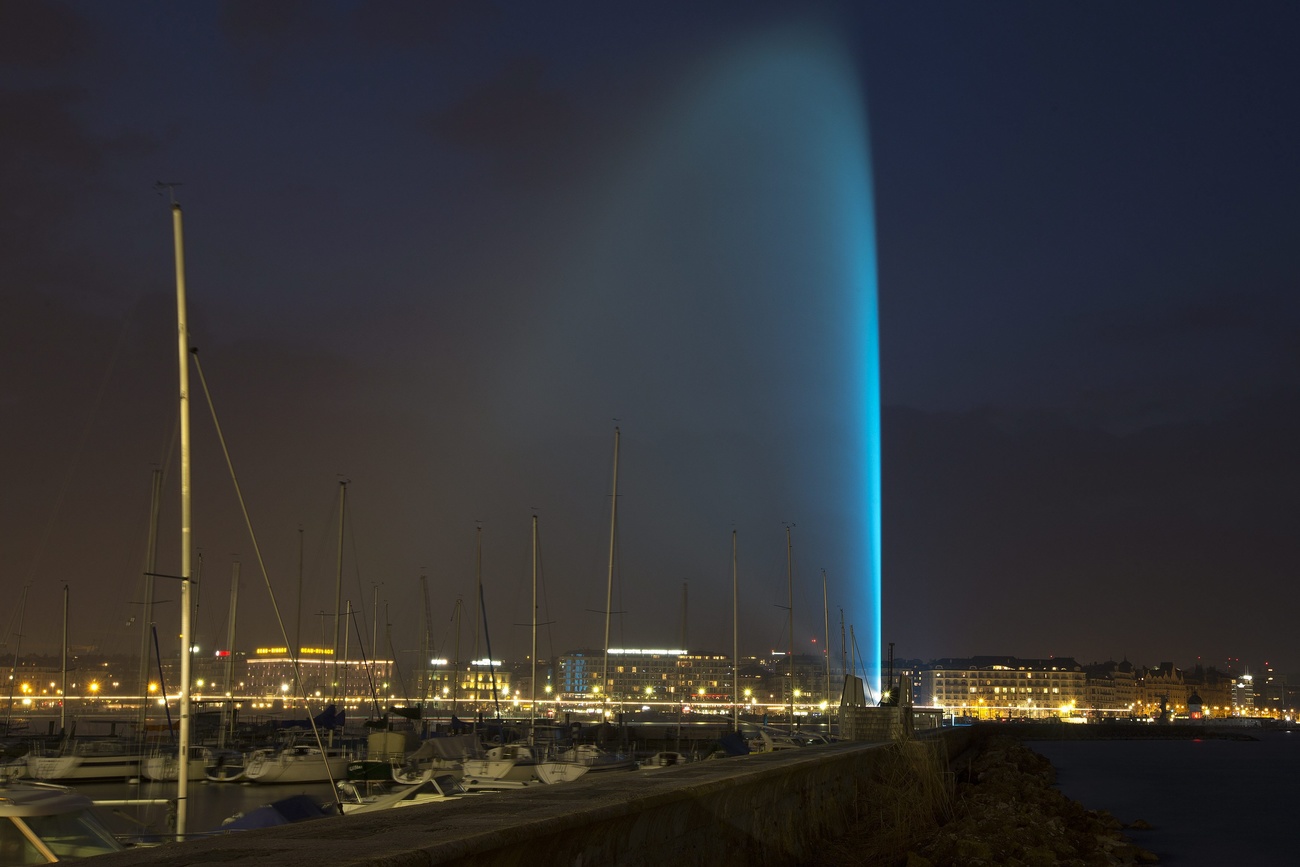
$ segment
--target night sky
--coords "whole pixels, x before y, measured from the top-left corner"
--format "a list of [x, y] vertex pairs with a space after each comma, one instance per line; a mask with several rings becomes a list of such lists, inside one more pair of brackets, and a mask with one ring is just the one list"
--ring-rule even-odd
[[[375, 592], [396, 653], [413, 662], [423, 609], [419, 577], [427, 574], [436, 652], [454, 654], [456, 600], [463, 597], [462, 656], [470, 653], [477, 525], [494, 657], [522, 658], [528, 647], [531, 515], [541, 517], [543, 655], [602, 644], [615, 424], [622, 429], [613, 645], [678, 647], [686, 585], [688, 648], [731, 652], [731, 531], [738, 532], [742, 654], [786, 647], [786, 524], [792, 524], [797, 649], [822, 645], [822, 569], [826, 572], [835, 655], [840, 623], [864, 624], [859, 360], [864, 349], [852, 310], [871, 230], [840, 216], [875, 212], [882, 392], [884, 637], [908, 658], [983, 654], [1277, 665], [1300, 676], [1294, 627], [1300, 606], [1300, 286], [1300, 8], [1291, 3], [562, 3], [414, 2], [42, 3], [0, 2], [0, 491], [0, 586], [6, 651], [57, 653], [61, 587], [71, 588], [70, 643], [134, 654], [153, 468], [167, 468], [159, 571], [179, 570], [175, 311], [170, 207], [155, 181], [182, 183], [191, 330], [281, 610], [292, 634], [303, 540], [302, 640], [315, 644], [333, 607], [339, 479], [349, 479], [343, 586], [370, 642]], [[197, 643], [212, 649], [224, 635], [233, 559], [242, 565], [238, 647], [282, 643], [194, 371], [195, 547], [202, 552]], [[156, 614], [165, 645], [176, 646], [178, 587], [163, 579]], [[854, 147], [863, 116], [871, 147]]]

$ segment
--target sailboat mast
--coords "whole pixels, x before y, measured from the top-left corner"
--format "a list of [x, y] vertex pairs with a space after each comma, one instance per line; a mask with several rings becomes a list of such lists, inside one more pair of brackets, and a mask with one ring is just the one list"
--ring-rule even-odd
[[227, 729], [233, 729], [232, 703], [233, 699], [233, 672], [234, 648], [240, 563], [236, 560], [232, 564], [232, 572], [227, 637], [225, 650], [227, 655], [226, 660], [224, 682], [228, 700], [223, 705], [223, 718], [217, 746], [224, 748]]
[[612, 588], [616, 550], [616, 532], [618, 489], [618, 467], [620, 436], [620, 430], [616, 425], [614, 441], [614, 456], [611, 507], [610, 534], [604, 638], [604, 652], [602, 670], [601, 692], [607, 702], [609, 689], [608, 672], [609, 640], [612, 603]]
[[793, 595], [792, 549], [791, 529], [788, 525], [786, 529], [787, 543], [788, 608], [789, 648], [790, 689], [790, 728], [792, 736], [795, 730], [795, 699], [794, 694], [795, 686], [794, 643]]
[[[301, 525], [298, 529], [299, 544], [298, 549], [297, 576], [297, 593], [294, 642], [290, 655], [294, 662], [295, 674], [299, 674], [298, 662], [301, 654], [302, 597], [303, 581], [304, 549], [304, 532]], [[295, 684], [295, 690], [296, 694], [304, 689], [301, 684]]]
[[177, 332], [178, 340], [181, 522], [181, 654], [176, 831], [178, 840], [183, 840], [187, 827], [188, 759], [190, 737], [191, 617], [192, 513], [191, 458], [188, 363], [190, 354], [187, 319], [184, 265], [182, 212], [179, 203], [172, 203], [177, 301]]
[[339, 680], [339, 658], [340, 638], [339, 631], [341, 623], [342, 605], [341, 593], [343, 558], [347, 480], [340, 481], [339, 517], [336, 568], [336, 603], [334, 617], [333, 646], [333, 665], [331, 691], [331, 703], [337, 700]]
[[737, 533], [733, 529], [732, 540], [733, 619], [733, 727], [738, 733], [739, 729], [738, 715], [739, 701], [738, 630], [738, 583], [737, 560]]
[[[12, 718], [15, 693], [17, 682], [16, 671], [20, 655], [25, 616], [25, 605], [30, 584], [23, 588], [18, 619], [18, 631], [16, 635], [16, 643], [10, 679], [9, 701], [5, 729], [6, 737], [12, 733]], [[66, 690], [61, 699], [61, 703], [66, 700]]]
[[345, 709], [347, 700], [347, 692], [349, 668], [347, 662], [350, 656], [350, 625], [352, 621], [352, 607], [350, 598], [346, 604], [346, 613], [342, 624], [343, 630], [343, 673], [340, 693]]
[[842, 668], [842, 674], [847, 677], [850, 674], [848, 666], [847, 647], [845, 635], [845, 624], [843, 608], [839, 608], [840, 618], [841, 646]]
[[[537, 616], [538, 608], [537, 589], [538, 567], [538, 515], [532, 515], [532, 622], [530, 692], [530, 715], [534, 721], [537, 713], [536, 698], [537, 646]], [[529, 729], [530, 744], [533, 740], [535, 723]]]
[[68, 598], [69, 588], [65, 583], [62, 596], [62, 646], [61, 669], [61, 691], [62, 699], [60, 703], [60, 734], [66, 731], [67, 674], [67, 634]]
[[421, 648], [422, 660], [419, 672], [419, 688], [420, 700], [422, 704], [428, 700], [431, 688], [437, 684], [431, 685], [429, 673], [431, 646], [431, 609], [429, 599], [426, 575], [420, 575], [423, 605], [423, 631]]
[[[481, 658], [481, 630], [484, 619], [482, 608], [482, 525], [477, 525], [476, 530], [475, 589], [476, 606], [475, 621], [474, 655], [471, 666]], [[474, 679], [475, 690], [474, 697], [476, 704], [479, 699], [479, 680], [478, 673], [474, 672]]]
[[143, 740], [148, 709], [148, 666], [151, 652], [150, 643], [154, 589], [153, 579], [157, 571], [157, 547], [162, 485], [162, 471], [154, 468], [152, 475], [151, 511], [145, 560], [144, 581], [144, 595], [141, 613], [141, 638], [139, 668], [139, 678], [141, 701], [139, 715], [139, 735]]
[[829, 651], [829, 620], [827, 586], [826, 573], [823, 568], [822, 572], [823, 582], [823, 589], [825, 642], [823, 653], [825, 658], [826, 680], [826, 687], [825, 698], [828, 708], [831, 698], [831, 665]]
[[461, 622], [463, 599], [458, 597], [454, 611], [456, 626], [455, 655], [455, 669], [456, 673], [452, 683], [452, 714], [454, 718], [457, 708], [459, 683], [463, 674], [460, 668], [461, 662], [460, 650], [461, 628]]

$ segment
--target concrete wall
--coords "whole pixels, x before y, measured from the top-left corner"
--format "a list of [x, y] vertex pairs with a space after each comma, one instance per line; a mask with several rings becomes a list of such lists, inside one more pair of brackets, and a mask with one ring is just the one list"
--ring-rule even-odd
[[[468, 797], [458, 801], [305, 823], [96, 858], [95, 866], [228, 864], [255, 859], [256, 863], [308, 867], [466, 865], [473, 867], [576, 867], [688, 865], [785, 865], [814, 862], [818, 842], [843, 833], [858, 818], [854, 810], [888, 753], [885, 745], [838, 743], [832, 745], [696, 763], [653, 770], [592, 775], [572, 783]], [[964, 746], [956, 741], [947, 746], [953, 756]], [[959, 740], [968, 733], [946, 732]], [[268, 786], [268, 801], [276, 796]]]

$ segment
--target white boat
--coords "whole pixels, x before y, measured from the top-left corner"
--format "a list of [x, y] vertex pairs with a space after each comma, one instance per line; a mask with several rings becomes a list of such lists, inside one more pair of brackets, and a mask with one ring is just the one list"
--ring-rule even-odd
[[13, 782], [0, 776], [0, 867], [60, 862], [120, 851], [124, 848], [91, 813], [92, 800], [63, 787], [40, 783]]
[[671, 767], [683, 765], [689, 762], [689, 758], [681, 753], [673, 751], [662, 751], [639, 763], [640, 768], [645, 769], [653, 769]]
[[534, 773], [537, 763], [531, 749], [525, 744], [509, 744], [490, 748], [482, 758], [467, 758], [462, 762], [463, 786], [470, 791], [489, 789], [518, 788], [535, 783], [537, 779]]
[[636, 760], [624, 755], [607, 753], [592, 744], [583, 744], [558, 752], [554, 759], [536, 764], [535, 772], [538, 779], [547, 784], [572, 781], [591, 772], [624, 771], [634, 770], [637, 766]]
[[228, 749], [213, 749], [206, 751], [205, 761], [202, 776], [212, 782], [240, 782], [244, 779], [247, 757], [238, 750]]
[[352, 756], [349, 751], [335, 748], [320, 749], [314, 746], [294, 745], [279, 749], [257, 750], [250, 755], [245, 765], [243, 781], [258, 783], [287, 783], [320, 782], [344, 779]]
[[[179, 776], [179, 764], [177, 760], [177, 750], [173, 747], [158, 749], [145, 756], [141, 764], [141, 775], [147, 779], [157, 781], [176, 781]], [[190, 779], [203, 778], [209, 758], [209, 749], [192, 745], [189, 749], [189, 762], [188, 775]]]
[[399, 784], [411, 784], [417, 782], [426, 771], [433, 771], [436, 776], [451, 775], [459, 778], [463, 776], [463, 761], [473, 757], [481, 749], [475, 735], [459, 735], [431, 737], [422, 742], [418, 749], [405, 756], [400, 766], [393, 766], [392, 779]]
[[143, 757], [130, 739], [122, 738], [76, 738], [65, 741], [55, 754], [36, 750], [26, 755], [26, 775], [34, 780], [81, 781], [131, 778], [139, 776]]
[[390, 782], [382, 784], [363, 781], [340, 781], [337, 785], [341, 795], [340, 802], [344, 815], [373, 812], [392, 808], [456, 800], [467, 794], [454, 777], [447, 775], [437, 775], [432, 771], [426, 771], [416, 782], [408, 785], [401, 785]]

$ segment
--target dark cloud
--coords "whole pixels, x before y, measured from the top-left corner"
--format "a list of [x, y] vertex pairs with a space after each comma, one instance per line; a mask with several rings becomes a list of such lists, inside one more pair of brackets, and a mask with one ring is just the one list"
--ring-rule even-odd
[[432, 0], [415, 4], [395, 2], [391, 0], [363, 0], [351, 13], [352, 27], [359, 36], [376, 44], [409, 48], [425, 48], [437, 45], [444, 46], [466, 26], [502, 22], [502, 11], [495, 3], [472, 0]]
[[237, 57], [247, 85], [254, 94], [265, 98], [276, 83], [295, 73], [293, 56], [307, 44], [328, 33], [337, 22], [335, 17], [326, 5], [305, 0], [286, 0], [268, 3], [257, 0], [222, 0], [218, 23]]
[[[1245, 656], [1270, 653], [1270, 635], [1287, 632], [1300, 594], [1291, 578], [1300, 547], [1288, 524], [1299, 507], [1300, 467], [1292, 445], [1300, 429], [1300, 404], [1294, 399], [1253, 404], [1214, 423], [1185, 422], [1117, 436], [1042, 413], [1032, 420], [1003, 412], [932, 414], [892, 407], [885, 415], [885, 557], [887, 623], [934, 654], [960, 656], [994, 645], [1024, 656], [1071, 655], [1088, 658], [1189, 659], [1221, 647], [1238, 647]], [[1194, 615], [1226, 606], [1242, 606], [1255, 612], [1248, 618], [1212, 618], [1212, 627]]]
[[0, 64], [21, 68], [41, 70], [57, 69], [75, 61], [82, 62], [88, 59], [98, 45], [92, 27], [85, 17], [66, 4], [57, 2], [0, 2]]
[[567, 164], [562, 157], [575, 146], [577, 112], [565, 93], [547, 83], [546, 64], [540, 57], [516, 58], [491, 79], [484, 82], [451, 107], [436, 113], [429, 120], [429, 128], [440, 139], [488, 160], [496, 170], [512, 180], [533, 181], [545, 176], [560, 174]]

